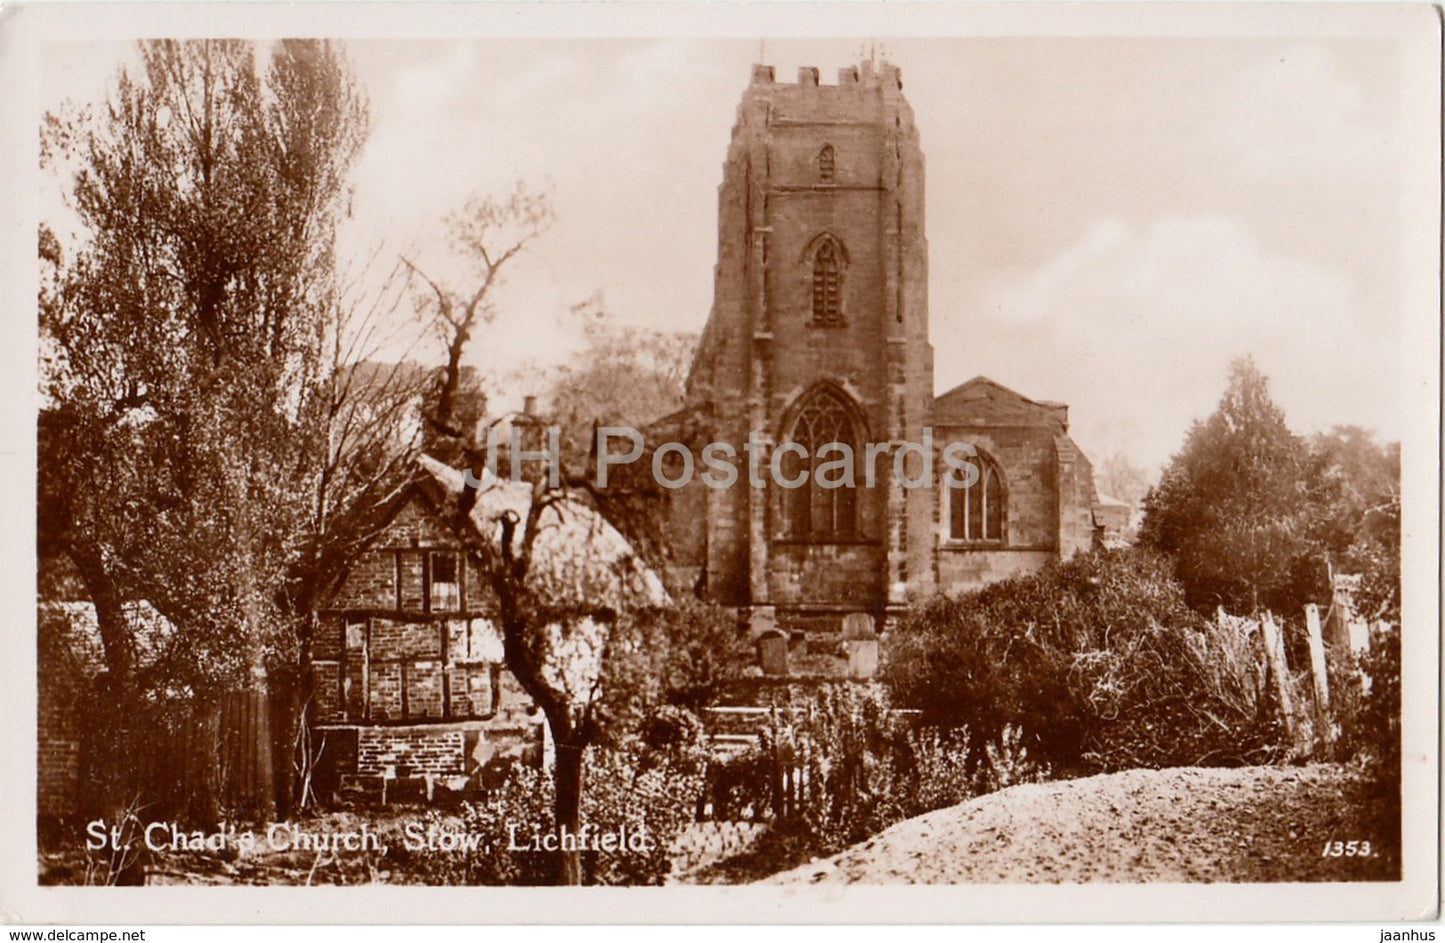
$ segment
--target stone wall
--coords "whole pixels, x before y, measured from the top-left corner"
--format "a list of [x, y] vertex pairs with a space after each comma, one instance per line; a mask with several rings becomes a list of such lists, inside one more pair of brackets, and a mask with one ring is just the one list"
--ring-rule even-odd
[[[758, 66], [738, 111], [719, 192], [719, 244], [714, 303], [689, 382], [689, 403], [711, 412], [714, 439], [731, 443], [741, 459], [750, 430], [765, 443], [764, 463], [773, 446], [787, 437], [792, 409], [819, 384], [829, 383], [860, 411], [859, 443], [918, 441], [932, 393], [932, 352], [927, 339], [927, 267], [923, 220], [923, 158], [897, 69], [867, 64], [839, 71], [837, 85], [819, 85], [816, 69], [800, 70], [798, 83], [778, 82], [771, 68]], [[707, 492], [706, 584], [710, 595], [724, 604], [828, 605], [881, 608], [902, 580], [932, 585], [927, 497], [904, 494], [888, 482], [858, 494], [857, 540], [798, 548], [786, 546], [779, 489], [751, 489], [744, 470], [739, 486]], [[819, 325], [812, 316], [813, 254], [821, 240], [832, 240], [841, 248], [838, 321]], [[832, 150], [832, 173], [825, 172], [819, 156], [826, 145]]]
[[935, 525], [939, 546], [946, 548], [954, 542], [949, 534], [948, 497], [944, 495], [943, 476], [948, 470], [941, 460], [941, 451], [951, 442], [968, 443], [976, 448], [980, 459], [993, 461], [1002, 475], [1007, 497], [1007, 537], [1003, 544], [1010, 548], [1032, 550], [1055, 550], [1058, 541], [1057, 524], [1058, 515], [1057, 472], [1055, 437], [1050, 429], [1033, 427], [974, 428], [958, 426], [942, 426], [934, 429], [934, 444], [940, 455], [936, 468], [938, 479]]

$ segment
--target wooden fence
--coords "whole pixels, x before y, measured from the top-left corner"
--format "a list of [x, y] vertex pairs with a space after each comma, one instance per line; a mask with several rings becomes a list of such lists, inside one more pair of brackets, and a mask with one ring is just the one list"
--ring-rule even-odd
[[1269, 612], [1254, 620], [1229, 617], [1221, 610], [1215, 619], [1232, 622], [1248, 634], [1257, 630], [1263, 647], [1260, 677], [1268, 677], [1282, 724], [1286, 731], [1292, 757], [1300, 758], [1323, 758], [1340, 734], [1340, 692], [1331, 692], [1331, 670], [1346, 667], [1357, 657], [1369, 651], [1372, 635], [1397, 629], [1386, 622], [1369, 623], [1353, 617], [1346, 608], [1335, 605], [1323, 619], [1318, 606], [1309, 603], [1302, 613], [1306, 654], [1299, 669], [1291, 668], [1285, 629]]
[[284, 806], [291, 756], [285, 731], [290, 729], [286, 700], [265, 689], [230, 692], [211, 702], [177, 701], [124, 716], [105, 716], [108, 709], [99, 704], [82, 725], [82, 806], [110, 813], [119, 801], [152, 819], [174, 815], [191, 821], [213, 823], [234, 813], [268, 819], [276, 814], [278, 797]]
[[[1331, 680], [1368, 685], [1369, 681], [1349, 673], [1359, 656], [1369, 650], [1372, 634], [1397, 630], [1388, 623], [1369, 624], [1352, 616], [1347, 606], [1335, 604], [1325, 616], [1311, 603], [1288, 625], [1268, 612], [1256, 619], [1217, 613], [1215, 623], [1239, 642], [1234, 656], [1247, 674], [1252, 661], [1256, 685], [1254, 703], [1276, 710], [1283, 729], [1285, 754], [1294, 759], [1334, 759], [1333, 750], [1349, 711], [1357, 705], [1359, 691], [1331, 691]], [[820, 770], [837, 763], [850, 751], [823, 758], [810, 732], [809, 707], [796, 705], [711, 707], [704, 711], [711, 757], [725, 770], [722, 778], [712, 782], [700, 817], [787, 818], [806, 808], [826, 784], [818, 781]], [[747, 760], [748, 765], [727, 769], [727, 761]], [[915, 711], [891, 711], [890, 715], [916, 715]]]

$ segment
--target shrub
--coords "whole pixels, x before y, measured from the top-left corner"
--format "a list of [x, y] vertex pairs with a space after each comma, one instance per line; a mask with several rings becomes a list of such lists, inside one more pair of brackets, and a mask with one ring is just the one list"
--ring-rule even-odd
[[1049, 566], [1037, 574], [1006, 580], [957, 598], [937, 597], [910, 611], [891, 638], [884, 675], [901, 706], [919, 709], [926, 723], [946, 727], [967, 726], [975, 738], [967, 750], [966, 773], [973, 779], [1007, 746], [1006, 729], [1016, 738], [1013, 747], [1063, 771], [1097, 771], [1182, 765], [1231, 765], [1274, 757], [1279, 733], [1257, 703], [1251, 644], [1233, 625], [1208, 623], [1187, 607], [1166, 559], [1140, 550], [1099, 551]]
[[770, 816], [774, 800], [773, 777], [775, 758], [771, 746], [754, 748], [734, 756], [711, 761], [707, 767], [705, 802], [705, 812], [710, 818], [721, 820], [758, 821]]
[[1390, 791], [1398, 791], [1401, 745], [1400, 648], [1399, 630], [1389, 627], [1371, 632], [1370, 648], [1358, 655], [1332, 656], [1330, 678], [1332, 710], [1341, 728], [1335, 744], [1338, 759], [1354, 759], [1365, 769], [1373, 782]]
[[[678, 710], [666, 711], [652, 730], [668, 730], [672, 735], [656, 747], [641, 741], [622, 749], [594, 748], [587, 753], [581, 820], [596, 833], [645, 835], [646, 850], [585, 850], [581, 856], [584, 883], [598, 885], [660, 885], [670, 871], [669, 852], [680, 832], [693, 820], [702, 789], [703, 758], [697, 719]], [[463, 803], [459, 821], [448, 822], [435, 812], [429, 812], [423, 826], [463, 831], [478, 838], [476, 848], [468, 850], [437, 849], [414, 852], [404, 864], [416, 879], [429, 884], [491, 885], [542, 885], [554, 882], [556, 855], [529, 849], [535, 833], [549, 834], [553, 828], [554, 785], [549, 772], [518, 764], [479, 800]], [[530, 846], [518, 851], [510, 846], [514, 834], [518, 845]]]
[[[708, 772], [708, 792], [713, 818], [772, 818], [770, 833], [784, 847], [795, 850], [801, 841], [811, 854], [830, 854], [908, 818], [963, 801], [1000, 783], [966, 770], [969, 732], [916, 728], [913, 720], [891, 709], [886, 690], [879, 686], [837, 685], [776, 712], [759, 748], [712, 765]], [[1020, 749], [999, 764], [1020, 781], [1040, 774]]]

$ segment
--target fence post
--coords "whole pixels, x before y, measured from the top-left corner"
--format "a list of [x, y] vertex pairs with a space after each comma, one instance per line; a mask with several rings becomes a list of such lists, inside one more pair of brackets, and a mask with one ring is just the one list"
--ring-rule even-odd
[[1305, 612], [1313, 680], [1313, 687], [1319, 736], [1326, 744], [1334, 740], [1334, 730], [1329, 707], [1329, 692], [1326, 659], [1319, 608], [1316, 604], [1306, 604]]
[[1281, 632], [1274, 622], [1271, 614], [1267, 612], [1263, 614], [1261, 622], [1264, 633], [1266, 654], [1268, 659], [1271, 673], [1274, 677], [1282, 716], [1290, 742], [1294, 744], [1296, 735], [1296, 726], [1291, 695], [1287, 662]]

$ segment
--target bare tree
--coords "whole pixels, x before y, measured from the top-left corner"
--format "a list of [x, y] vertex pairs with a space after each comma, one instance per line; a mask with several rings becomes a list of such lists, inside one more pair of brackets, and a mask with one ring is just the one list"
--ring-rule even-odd
[[[608, 676], [625, 644], [619, 625], [629, 607], [658, 605], [667, 597], [660, 580], [639, 562], [629, 542], [601, 516], [576, 477], [564, 475], [556, 485], [540, 474], [532, 484], [492, 482], [485, 486], [470, 474], [456, 473], [455, 531], [474, 536], [472, 550], [483, 563], [483, 576], [495, 598], [507, 667], [545, 716], [556, 752], [554, 826], [559, 833], [578, 832], [586, 750], [602, 735], [607, 723]], [[405, 263], [424, 280], [431, 292], [423, 311], [441, 339], [446, 361], [428, 422], [443, 433], [465, 442], [469, 435], [455, 423], [463, 357], [481, 327], [491, 323], [496, 315], [494, 291], [509, 263], [553, 223], [550, 200], [519, 185], [506, 199], [475, 198], [447, 221], [455, 249], [475, 266], [476, 280], [460, 292], [444, 286], [409, 259]], [[575, 849], [558, 853], [558, 883], [581, 884], [580, 857]], [[476, 443], [463, 450], [470, 468], [482, 466]]]
[[459, 292], [444, 286], [405, 256], [402, 261], [430, 287], [431, 295], [418, 309], [434, 331], [444, 350], [445, 367], [439, 378], [435, 405], [426, 418], [442, 435], [465, 440], [466, 432], [455, 424], [456, 399], [461, 384], [463, 355], [479, 328], [492, 323], [496, 316], [495, 293], [512, 261], [552, 226], [556, 218], [548, 195], [528, 189], [521, 181], [505, 199], [473, 195], [461, 211], [451, 214], [445, 223], [454, 251], [465, 260], [475, 279]]
[[[639, 559], [626, 539], [580, 494], [565, 487], [549, 487], [544, 476], [531, 485], [501, 481], [479, 488], [474, 478], [455, 473], [455, 530], [470, 536], [472, 552], [482, 561], [482, 577], [494, 595], [507, 668], [544, 714], [555, 750], [553, 825], [559, 835], [579, 833], [586, 750], [605, 736], [631, 690], [625, 676], [640, 645], [634, 616], [668, 602], [661, 579]], [[560, 884], [581, 884], [582, 872], [576, 848], [558, 850], [557, 879]]]

